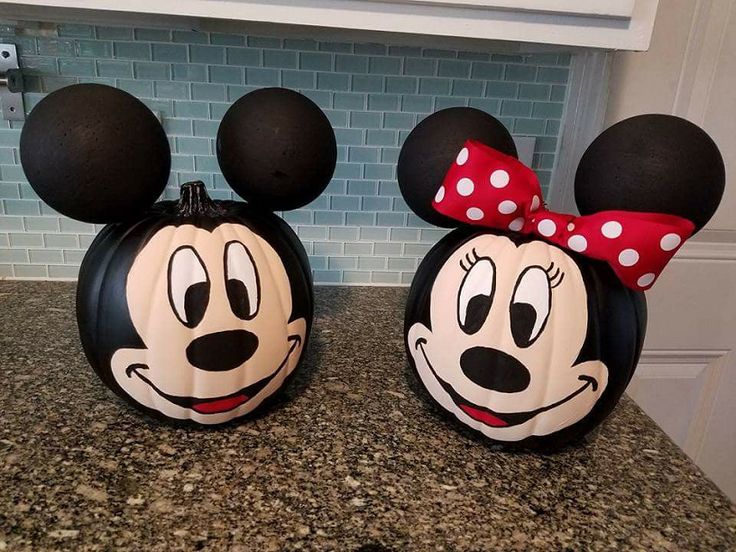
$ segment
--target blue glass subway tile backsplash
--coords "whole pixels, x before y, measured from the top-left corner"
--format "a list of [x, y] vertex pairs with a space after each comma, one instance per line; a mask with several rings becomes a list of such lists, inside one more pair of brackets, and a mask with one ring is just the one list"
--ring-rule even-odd
[[[566, 94], [571, 56], [562, 52], [515, 55], [389, 45], [340, 42], [176, 30], [63, 24], [56, 27], [57, 33], [34, 36], [34, 29], [0, 25], [0, 42], [16, 44], [26, 82], [25, 105], [27, 112], [47, 93], [77, 82], [98, 82], [122, 88], [143, 100], [159, 116], [171, 142], [172, 171], [165, 197], [178, 197], [178, 185], [194, 179], [204, 180], [214, 198], [231, 199], [233, 194], [220, 174], [214, 153], [214, 140], [221, 117], [233, 101], [257, 87], [280, 86], [296, 89], [310, 97], [325, 111], [335, 129], [338, 145], [338, 164], [332, 181], [324, 194], [304, 209], [279, 214], [295, 228], [310, 256], [316, 283], [409, 284], [420, 259], [446, 231], [428, 226], [410, 211], [400, 195], [394, 173], [400, 147], [410, 130], [429, 113], [451, 106], [473, 106], [497, 116], [516, 136], [536, 136], [533, 165], [544, 188], [548, 186], [555, 160]], [[98, 227], [63, 218], [43, 204], [29, 187], [19, 163], [18, 145], [22, 122], [0, 121], [0, 278], [73, 278]]]

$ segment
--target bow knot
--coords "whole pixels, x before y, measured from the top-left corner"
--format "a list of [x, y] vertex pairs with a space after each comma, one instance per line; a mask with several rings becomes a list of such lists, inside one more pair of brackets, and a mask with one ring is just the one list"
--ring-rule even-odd
[[467, 140], [446, 175], [433, 200], [433, 206], [438, 212], [462, 223], [503, 230], [537, 235], [558, 246], [608, 263], [624, 285], [636, 290], [645, 290], [650, 288], [660, 273], [682, 244], [694, 231], [694, 223], [674, 215], [616, 210], [604, 211], [589, 215], [578, 216], [550, 211], [543, 202], [541, 188], [534, 171], [516, 159], [474, 140]]

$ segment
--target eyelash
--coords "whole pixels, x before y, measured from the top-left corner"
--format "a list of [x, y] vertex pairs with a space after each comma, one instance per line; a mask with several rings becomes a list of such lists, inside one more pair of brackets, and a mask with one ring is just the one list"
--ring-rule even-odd
[[[482, 257], [479, 256], [474, 248], [471, 250], [472, 258], [470, 253], [466, 253], [465, 258], [460, 260], [459, 263], [460, 267], [466, 272], [469, 272], [470, 270]], [[468, 263], [467, 268], [462, 261], [464, 260]]]
[[[550, 266], [545, 269], [550, 283], [550, 289], [554, 289], [560, 285], [564, 279], [565, 275], [558, 266], [555, 271], [555, 263], [551, 262]], [[459, 265], [465, 272], [469, 272], [470, 270], [482, 257], [478, 255], [477, 251], [473, 248], [470, 253], [466, 253], [465, 257], [459, 261]], [[467, 262], [467, 266], [465, 265], [463, 261]]]
[[547, 274], [550, 282], [550, 288], [553, 289], [557, 287], [561, 284], [564, 279], [565, 273], [561, 271], [559, 267], [555, 270], [555, 264], [553, 261], [548, 268], [544, 270]]

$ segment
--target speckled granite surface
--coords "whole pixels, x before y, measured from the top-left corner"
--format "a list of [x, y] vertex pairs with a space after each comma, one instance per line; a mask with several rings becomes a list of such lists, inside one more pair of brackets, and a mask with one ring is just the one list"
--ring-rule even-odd
[[728, 501], [630, 400], [625, 400], [592, 443], [551, 456], [499, 452], [456, 430], [413, 393], [404, 359], [400, 324], [406, 290], [381, 288], [317, 288], [318, 312], [308, 361], [288, 389], [284, 400], [259, 419], [218, 430], [174, 429], [143, 418], [107, 391], [86, 363], [78, 343], [73, 306], [73, 284], [42, 282], [0, 282], [0, 550], [512, 550], [551, 549], [736, 550], [736, 513]]

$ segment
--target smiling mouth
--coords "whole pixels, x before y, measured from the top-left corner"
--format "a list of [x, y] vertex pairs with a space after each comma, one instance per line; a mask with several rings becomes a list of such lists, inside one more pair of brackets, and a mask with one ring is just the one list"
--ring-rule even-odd
[[522, 412], [500, 413], [489, 408], [473, 404], [468, 401], [453, 389], [451, 385], [439, 377], [428, 358], [423, 346], [427, 343], [426, 338], [419, 338], [415, 344], [415, 348], [421, 351], [427, 365], [434, 376], [456, 405], [467, 415], [473, 419], [491, 427], [498, 428], [511, 427], [525, 423], [539, 414], [556, 408], [576, 397], [590, 387], [595, 392], [599, 386], [597, 380], [591, 376], [582, 375], [577, 378], [584, 382], [582, 386], [564, 398], [551, 404], [533, 410]]
[[291, 341], [292, 343], [284, 359], [275, 371], [268, 376], [231, 394], [218, 397], [202, 398], [171, 395], [158, 388], [151, 380], [140, 372], [150, 369], [146, 364], [132, 364], [126, 368], [126, 375], [130, 378], [134, 374], [143, 381], [160, 396], [172, 403], [183, 408], [187, 408], [201, 414], [217, 414], [232, 410], [244, 404], [254, 397], [272, 381], [287, 363], [293, 351], [303, 341], [299, 335], [288, 336], [287, 341]]

